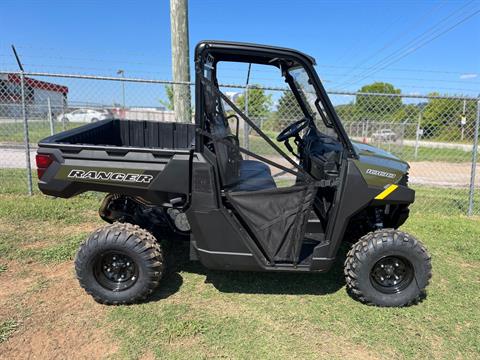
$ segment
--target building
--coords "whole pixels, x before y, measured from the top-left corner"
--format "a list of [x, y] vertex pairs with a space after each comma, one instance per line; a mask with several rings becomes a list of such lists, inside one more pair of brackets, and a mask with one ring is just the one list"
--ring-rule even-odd
[[[29, 116], [44, 116], [48, 111], [48, 98], [50, 101], [51, 110], [54, 114], [62, 111], [67, 102], [68, 87], [31, 78], [25, 76], [25, 99]], [[17, 74], [11, 73], [9, 74], [0, 74], [0, 117], [19, 117], [22, 112], [21, 76]]]

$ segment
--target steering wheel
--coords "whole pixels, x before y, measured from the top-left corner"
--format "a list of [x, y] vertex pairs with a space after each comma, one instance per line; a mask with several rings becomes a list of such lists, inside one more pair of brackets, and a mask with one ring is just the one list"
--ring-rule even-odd
[[307, 127], [308, 123], [308, 119], [307, 118], [303, 118], [303, 119], [297, 121], [291, 124], [281, 131], [276, 138], [277, 142], [282, 142], [287, 140], [292, 137], [294, 137], [300, 133], [303, 129]]

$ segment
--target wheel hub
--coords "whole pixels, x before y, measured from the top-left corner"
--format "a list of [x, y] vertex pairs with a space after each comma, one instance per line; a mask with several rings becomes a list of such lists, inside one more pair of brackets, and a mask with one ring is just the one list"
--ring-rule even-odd
[[119, 252], [105, 252], [98, 256], [95, 263], [95, 276], [98, 282], [104, 287], [110, 290], [117, 291], [122, 291], [127, 289], [135, 283], [138, 277], [138, 270], [136, 264], [130, 256]]
[[410, 284], [413, 279], [413, 267], [409, 261], [401, 257], [393, 256], [386, 256], [388, 257], [381, 258], [372, 268], [370, 276], [372, 284], [376, 289], [384, 293], [397, 293], [405, 289]]

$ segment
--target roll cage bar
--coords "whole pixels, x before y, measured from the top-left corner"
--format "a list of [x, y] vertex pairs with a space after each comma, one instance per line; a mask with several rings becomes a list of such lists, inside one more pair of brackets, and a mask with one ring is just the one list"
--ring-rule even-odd
[[[246, 122], [271, 146], [299, 172], [296, 172], [290, 169], [252, 152], [242, 147], [237, 145], [239, 151], [253, 157], [279, 168], [284, 171], [296, 175], [301, 175], [308, 182], [315, 182], [315, 179], [296, 163], [267, 136], [261, 130], [251, 119], [247, 116], [224, 94], [217, 87], [204, 77], [202, 76], [200, 80], [204, 86], [212, 86], [214, 91]], [[223, 141], [223, 138], [216, 138], [200, 128], [196, 131], [214, 141]]]
[[[300, 65], [305, 69], [317, 93], [317, 108], [320, 100], [322, 107], [317, 110], [324, 121], [323, 109], [347, 152], [348, 156], [356, 158], [358, 157], [325, 90], [314, 68], [315, 62], [314, 58], [296, 50], [286, 48], [246, 43], [215, 41], [202, 41], [195, 48], [196, 96], [195, 121], [200, 130], [205, 130], [204, 117], [204, 101], [203, 86], [209, 81], [204, 74], [204, 67], [209, 59], [213, 59], [215, 66], [219, 61], [252, 63], [277, 66], [284, 72], [285, 78], [302, 110], [307, 117], [312, 117], [291, 77], [286, 70], [295, 65]], [[290, 163], [294, 162], [244, 114], [220, 91], [214, 74], [213, 79], [213, 87], [220, 97], [227, 103], [261, 136], [284, 157], [288, 158]], [[198, 152], [203, 146], [203, 136], [197, 136], [196, 143]], [[296, 162], [294, 167], [298, 168]]]

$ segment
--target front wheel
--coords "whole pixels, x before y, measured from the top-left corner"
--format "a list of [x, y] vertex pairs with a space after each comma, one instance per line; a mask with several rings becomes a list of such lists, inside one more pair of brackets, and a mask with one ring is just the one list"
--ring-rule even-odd
[[425, 290], [431, 277], [431, 258], [423, 244], [410, 235], [401, 231], [392, 229], [384, 229], [369, 233], [361, 238], [352, 248], [347, 255], [344, 272], [348, 291], [354, 297], [364, 303], [384, 307], [394, 307], [407, 306], [419, 302], [426, 294]]
[[163, 273], [164, 265], [162, 249], [154, 236], [138, 226], [127, 223], [114, 223], [102, 227], [95, 231], [81, 246], [75, 258], [75, 268], [81, 287], [99, 303], [112, 305], [136, 303], [145, 299], [151, 294], [158, 285]]

